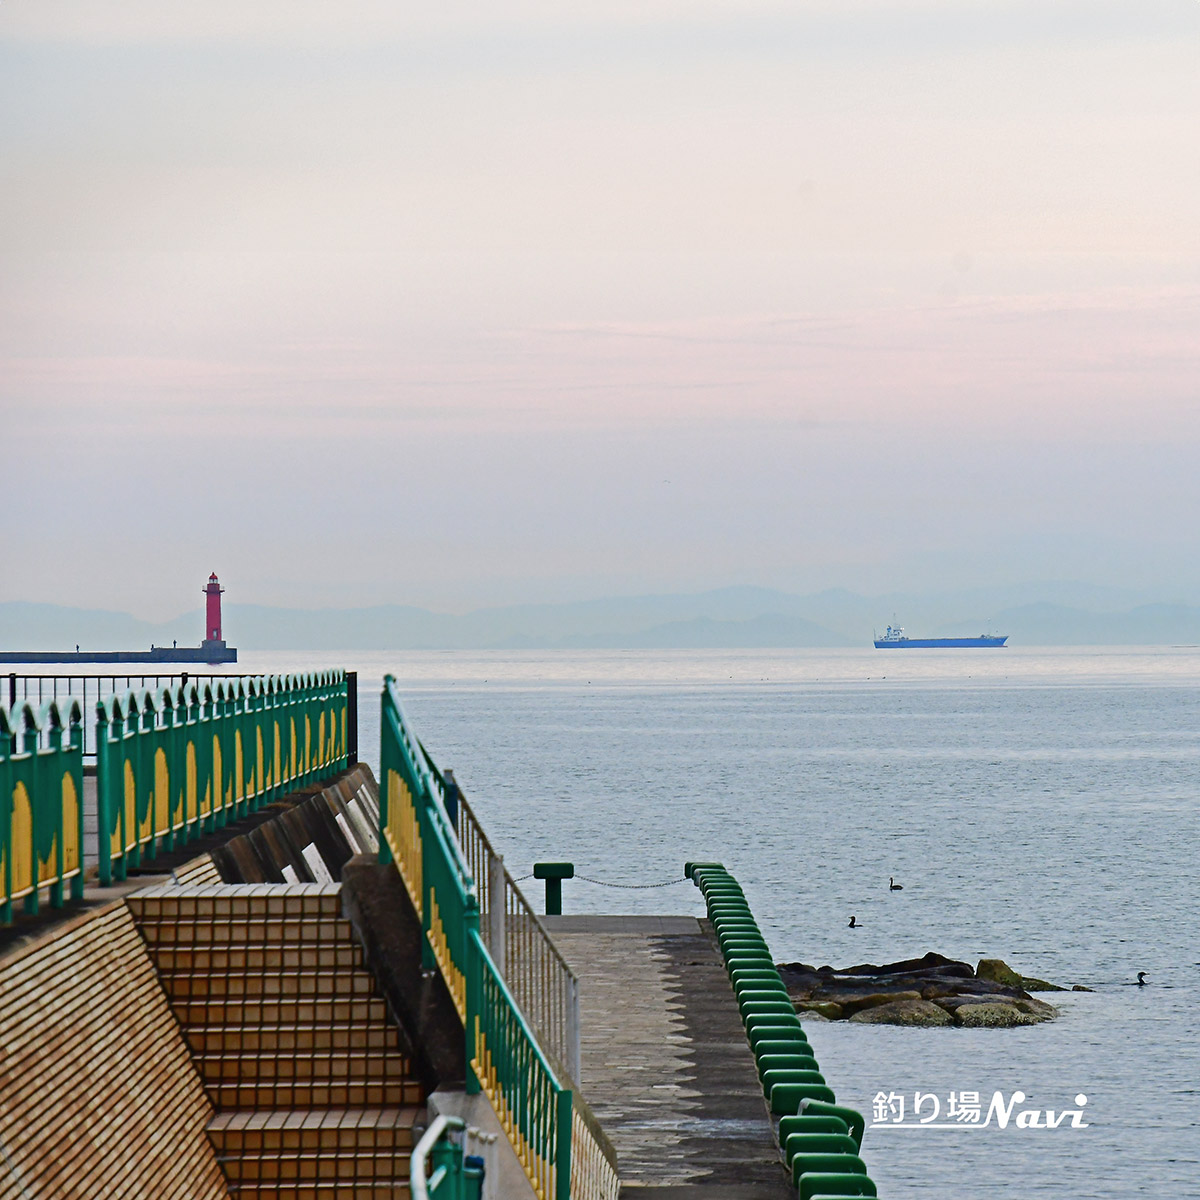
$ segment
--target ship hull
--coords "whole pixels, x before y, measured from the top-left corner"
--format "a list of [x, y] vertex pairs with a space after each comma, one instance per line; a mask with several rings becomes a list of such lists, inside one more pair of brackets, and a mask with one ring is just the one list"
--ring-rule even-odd
[[984, 636], [964, 638], [906, 638], [874, 641], [874, 647], [880, 649], [935, 648], [973, 648], [1002, 647], [1006, 644], [1008, 635], [1001, 636]]

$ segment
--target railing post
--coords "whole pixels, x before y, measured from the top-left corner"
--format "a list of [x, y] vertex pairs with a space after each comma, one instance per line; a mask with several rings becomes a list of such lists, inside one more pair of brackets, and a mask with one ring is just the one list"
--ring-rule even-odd
[[489, 907], [487, 915], [489, 951], [501, 974], [507, 978], [506, 937], [506, 912], [507, 908], [506, 873], [502, 855], [494, 854], [488, 858], [487, 894]]
[[[0, 821], [5, 825], [0, 830], [5, 844], [11, 844], [12, 798], [13, 787], [11, 777], [11, 744], [7, 734], [0, 743]], [[11, 899], [13, 856], [10, 852], [3, 856], [3, 873], [0, 877], [0, 925], [7, 924], [12, 920]]]
[[81, 707], [78, 711], [79, 719], [76, 721], [76, 712], [72, 710], [69, 719], [68, 738], [71, 749], [73, 780], [77, 788], [77, 815], [76, 844], [78, 848], [78, 873], [71, 879], [70, 890], [71, 898], [78, 901], [83, 898], [85, 879], [85, 843], [84, 820], [85, 799], [83, 789], [82, 759], [85, 727], [83, 714], [85, 710]]
[[346, 767], [351, 768], [358, 764], [358, 671], [350, 671], [345, 673], [346, 687]]
[[[26, 914], [38, 914], [40, 907], [39, 855], [38, 849], [42, 839], [43, 806], [40, 778], [44, 764], [38, 752], [39, 744], [39, 732], [36, 726], [31, 730], [27, 724], [23, 734], [23, 751], [29, 758], [27, 791], [30, 811], [30, 866], [32, 889], [25, 897], [23, 908]], [[9, 851], [15, 855], [17, 847]]]
[[448, 818], [457, 835], [459, 831], [459, 789], [452, 770], [448, 769], [443, 773], [444, 786], [442, 799]]
[[555, 1200], [570, 1200], [571, 1168], [571, 1157], [573, 1094], [571, 1090], [564, 1089], [557, 1094], [555, 1162]]
[[579, 980], [572, 974], [568, 974], [563, 978], [567, 993], [566, 1000], [566, 1046], [568, 1059], [567, 1065], [571, 1072], [574, 1083], [579, 1087], [581, 1072], [581, 1028], [579, 998]]
[[97, 822], [99, 879], [102, 886], [110, 886], [112, 881], [111, 843], [112, 831], [112, 817], [110, 787], [111, 772], [109, 738], [109, 720], [104, 703], [97, 701], [96, 727], [97, 779]]
[[391, 820], [390, 807], [390, 774], [393, 768], [389, 720], [391, 708], [389, 685], [392, 676], [387, 676], [384, 682], [380, 704], [380, 746], [378, 790], [379, 794], [379, 860], [382, 865], [393, 861], [393, 854], [387, 834]]
[[481, 1082], [474, 1067], [477, 1054], [477, 1034], [483, 1008], [483, 964], [481, 960], [482, 946], [478, 931], [478, 913], [475, 909], [475, 928], [473, 937], [468, 918], [465, 959], [466, 989], [466, 1013], [464, 1021], [465, 1047], [465, 1090], [468, 1095], [478, 1094], [481, 1090]]
[[[62, 748], [63, 731], [60, 716], [57, 721], [52, 712], [46, 734], [48, 747], [53, 753], [43, 763], [43, 778], [39, 785], [43, 795], [50, 793], [53, 798], [53, 819], [55, 830], [55, 860], [56, 880], [51, 884], [49, 894], [51, 907], [62, 908], [64, 901], [63, 876], [65, 868], [65, 826], [62, 799], [62, 783], [64, 758]], [[82, 794], [77, 796], [77, 809], [82, 806]], [[38, 854], [35, 858], [35, 872], [38, 865]], [[47, 786], [47, 776], [54, 789]]]

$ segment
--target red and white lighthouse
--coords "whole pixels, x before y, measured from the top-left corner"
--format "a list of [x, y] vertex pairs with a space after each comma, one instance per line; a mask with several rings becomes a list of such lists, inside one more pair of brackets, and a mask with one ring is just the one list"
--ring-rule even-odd
[[218, 642], [222, 640], [221, 595], [224, 590], [220, 585], [216, 573], [210, 574], [207, 586], [203, 591], [206, 596], [206, 615], [205, 642]]

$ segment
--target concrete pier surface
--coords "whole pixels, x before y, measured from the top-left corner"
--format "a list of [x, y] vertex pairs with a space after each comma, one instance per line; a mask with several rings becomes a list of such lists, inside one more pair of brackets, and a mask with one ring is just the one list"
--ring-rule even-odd
[[719, 949], [706, 921], [684, 916], [563, 916], [542, 918], [556, 944], [579, 978], [582, 1035], [580, 1087], [616, 1150], [623, 1197], [650, 1200], [779, 1200], [795, 1196], [782, 1164], [751, 1051]]
[[167, 664], [187, 663], [211, 665], [237, 663], [237, 650], [233, 647], [227, 647], [223, 641], [210, 641], [195, 647], [153, 647], [146, 651], [9, 651], [0, 652], [0, 664], [11, 665]]

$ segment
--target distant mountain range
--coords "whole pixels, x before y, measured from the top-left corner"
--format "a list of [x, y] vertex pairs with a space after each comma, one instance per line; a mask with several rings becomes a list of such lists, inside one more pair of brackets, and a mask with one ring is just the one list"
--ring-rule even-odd
[[[226, 638], [242, 650], [344, 650], [575, 648], [695, 649], [869, 646], [872, 632], [896, 618], [914, 636], [961, 636], [989, 632], [1009, 634], [1010, 645], [1200, 644], [1200, 606], [1164, 604], [1133, 592], [1071, 583], [1032, 584], [934, 595], [897, 594], [869, 597], [839, 589], [803, 596], [758, 587], [733, 587], [693, 594], [620, 597], [583, 602], [487, 608], [451, 615], [403, 605], [311, 610], [228, 604], [225, 610]], [[139, 649], [178, 641], [181, 646], [198, 644], [203, 626], [200, 609], [161, 624], [142, 621], [128, 614], [24, 602], [0, 603], [0, 650]]]

